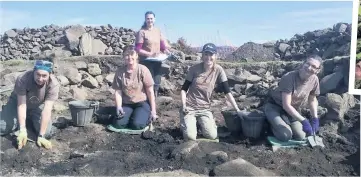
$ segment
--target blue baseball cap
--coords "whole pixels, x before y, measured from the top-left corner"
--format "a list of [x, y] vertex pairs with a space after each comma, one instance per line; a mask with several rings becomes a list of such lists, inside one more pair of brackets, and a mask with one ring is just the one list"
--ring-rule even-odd
[[202, 54], [204, 52], [209, 52], [213, 54], [217, 53], [217, 46], [216, 48], [215, 44], [211, 43], [208, 43], [204, 45], [202, 50]]

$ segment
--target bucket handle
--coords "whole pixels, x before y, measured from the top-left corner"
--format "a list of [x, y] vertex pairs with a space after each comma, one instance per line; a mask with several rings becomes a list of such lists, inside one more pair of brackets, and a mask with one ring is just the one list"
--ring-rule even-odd
[[95, 111], [98, 110], [99, 104], [99, 102], [94, 102], [90, 104], [90, 108], [91, 106]]

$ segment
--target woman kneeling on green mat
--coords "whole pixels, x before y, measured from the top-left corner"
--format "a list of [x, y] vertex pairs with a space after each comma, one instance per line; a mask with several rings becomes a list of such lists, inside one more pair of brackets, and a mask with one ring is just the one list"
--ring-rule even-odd
[[[320, 84], [317, 75], [320, 71], [322, 66], [322, 58], [316, 55], [313, 55], [308, 57], [299, 69], [286, 73], [281, 79], [278, 85], [278, 87], [270, 92], [270, 100], [265, 104], [264, 109], [267, 119], [271, 126], [272, 131], [275, 137], [282, 142], [286, 142], [292, 139], [295, 140], [304, 140], [308, 136], [312, 135], [318, 132], [319, 128], [319, 120], [317, 112], [318, 102], [316, 97], [320, 94]], [[311, 118], [307, 118], [301, 115], [301, 108], [305, 107], [308, 106], [310, 110]]]
[[[123, 54], [125, 61], [125, 66], [118, 68], [115, 74], [113, 82], [112, 87], [115, 91], [116, 111], [116, 116], [112, 124], [108, 126], [109, 130], [118, 132], [120, 129], [124, 129], [129, 128], [138, 130], [143, 129], [148, 125], [150, 121], [157, 119], [155, 103], [155, 97], [153, 88], [154, 82], [152, 78], [151, 74], [148, 68], [143, 65], [138, 63], [138, 55], [136, 51], [134, 46], [130, 45], [130, 46], [125, 47]], [[130, 126], [127, 125], [131, 122]]]

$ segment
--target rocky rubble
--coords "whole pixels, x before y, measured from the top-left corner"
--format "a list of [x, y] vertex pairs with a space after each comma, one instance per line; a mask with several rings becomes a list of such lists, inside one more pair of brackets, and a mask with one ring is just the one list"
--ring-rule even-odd
[[49, 56], [62, 57], [85, 55], [114, 55], [121, 54], [124, 46], [128, 44], [134, 43], [135, 37], [135, 32], [131, 29], [120, 27], [113, 27], [109, 25], [93, 27], [88, 26], [84, 27], [79, 25], [60, 27], [56, 25], [49, 25], [39, 28], [35, 28], [13, 29], [6, 31], [3, 36], [0, 36], [1, 40], [0, 51], [0, 57], [2, 61], [13, 59], [29, 59]]
[[[164, 171], [180, 169], [173, 166], [183, 165], [181, 169], [191, 170], [192, 174], [185, 171], [173, 172], [186, 175], [207, 174], [216, 176], [245, 175], [257, 176], [264, 175], [271, 176], [280, 174], [292, 176], [301, 173], [294, 170], [295, 166], [284, 159], [297, 157], [297, 169], [303, 168], [302, 173], [317, 175], [323, 174], [336, 174], [341, 167], [334, 164], [338, 156], [329, 156], [323, 157], [323, 154], [333, 154], [329, 151], [335, 149], [333, 144], [328, 144], [328, 149], [321, 151], [301, 149], [301, 154], [310, 154], [310, 157], [293, 156], [296, 152], [291, 152], [272, 155], [272, 153], [278, 153], [248, 145], [244, 147], [237, 144], [231, 146], [226, 143], [189, 142], [173, 145], [178, 141], [168, 134], [160, 132], [143, 140], [119, 134], [106, 132], [103, 126], [98, 124], [92, 124], [87, 127], [79, 128], [67, 125], [66, 131], [60, 130], [55, 139], [59, 148], [55, 152], [49, 152], [42, 156], [42, 160], [36, 163], [41, 164], [47, 164], [45, 170], [37, 175], [49, 174], [54, 175], [103, 175], [128, 174], [127, 170], [136, 168], [134, 176], [172, 175]], [[114, 91], [111, 86], [116, 68], [124, 64], [121, 56], [87, 56], [63, 58], [55, 60], [55, 73], [62, 87], [60, 91], [60, 100], [54, 106], [54, 110], [59, 116], [68, 111], [67, 102], [73, 99], [100, 101], [103, 107], [114, 105], [113, 95]], [[344, 149], [351, 149], [357, 146], [339, 132], [347, 132], [358, 124], [354, 120], [359, 120], [360, 112], [352, 113], [360, 107], [359, 97], [347, 94], [347, 82], [349, 59], [348, 55], [325, 60], [323, 64], [323, 72], [319, 74], [322, 95], [318, 98], [321, 121], [321, 134], [333, 140], [328, 142], [340, 142], [345, 145]], [[226, 72], [234, 96], [240, 108], [249, 110], [256, 109], [261, 110], [269, 90], [276, 86], [282, 75], [300, 66], [301, 62], [274, 61], [276, 62], [239, 63], [219, 62]], [[166, 75], [162, 78], [161, 93], [157, 104], [161, 118], [156, 127], [166, 132], [170, 132], [179, 125], [177, 107], [179, 91], [190, 66], [197, 62], [191, 61], [184, 61], [183, 63], [173, 62], [167, 62], [171, 67], [167, 69]], [[12, 68], [11, 72], [2, 66], [0, 72], [1, 78], [0, 83], [7, 83], [1, 85], [0, 89], [14, 84], [16, 76], [24, 72], [25, 68]], [[222, 94], [214, 93], [212, 99], [214, 112], [223, 110], [231, 105], [226, 102], [222, 102]], [[12, 158], [18, 159], [16, 155], [8, 155], [9, 149], [5, 153], [7, 165], [14, 163]], [[1, 93], [1, 101], [3, 105], [6, 101], [8, 93]], [[317, 170], [307, 173], [315, 165], [322, 166], [321, 171]], [[217, 124], [221, 126], [220, 119], [230, 118], [218, 116], [215, 112]], [[143, 172], [154, 171], [150, 168], [157, 167], [152, 174]], [[63, 159], [50, 163], [49, 159]], [[312, 159], [315, 154], [322, 154], [316, 159]], [[121, 168], [114, 171], [114, 166], [118, 166]], [[24, 166], [19, 166], [17, 170], [24, 169]], [[35, 159], [26, 165], [32, 165]], [[334, 162], [329, 164], [329, 158]], [[309, 111], [304, 108], [305, 114]], [[2, 63], [5, 67], [7, 61]], [[28, 153], [33, 153], [27, 149]], [[36, 148], [37, 152], [42, 153]], [[315, 164], [311, 163], [316, 160]]]
[[[115, 92], [111, 88], [111, 84], [113, 80], [115, 71], [117, 67], [123, 65], [121, 56], [101, 56], [95, 57], [85, 56], [83, 57], [76, 57], [66, 58], [56, 61], [57, 65], [55, 69], [55, 72], [62, 87], [60, 95], [61, 100], [77, 99], [82, 100], [86, 99], [107, 102], [112, 105], [113, 103], [111, 94]], [[269, 90], [275, 87], [280, 79], [285, 73], [295, 69], [302, 63], [299, 62], [260, 62], [256, 63], [243, 63], [239, 64], [227, 63], [220, 63], [224, 68], [227, 75], [232, 92], [238, 104], [241, 109], [261, 109], [263, 104], [268, 97]], [[327, 114], [323, 120], [336, 120], [342, 122], [344, 117], [349, 110], [357, 105], [359, 101], [352, 95], [347, 94], [348, 82], [348, 74], [349, 56], [344, 56], [325, 60], [323, 64], [323, 71], [319, 74], [319, 78], [321, 87], [321, 95], [319, 98], [320, 114], [323, 115]], [[190, 61], [185, 63], [169, 62], [170, 68], [164, 68], [167, 74], [162, 78], [161, 91], [160, 95], [169, 96], [172, 94], [178, 94], [183, 82], [188, 69], [194, 62]], [[14, 84], [16, 77], [24, 71], [4, 74], [0, 81], [5, 87]], [[215, 105], [218, 97], [216, 92], [215, 97]], [[100, 93], [106, 90], [107, 95]]]
[[314, 54], [320, 55], [324, 59], [328, 58], [332, 58], [338, 56], [349, 55], [350, 51], [351, 33], [351, 24], [343, 23], [336, 23], [333, 27], [329, 28], [312, 31], [307, 32], [303, 34], [298, 34], [294, 35], [291, 39], [282, 40], [278, 40], [275, 42], [269, 42], [262, 44], [258, 44], [251, 42], [246, 43], [240, 47], [226, 58], [230, 60], [237, 60], [242, 59], [248, 61], [256, 61], [279, 60], [300, 60], [304, 59], [307, 55]]

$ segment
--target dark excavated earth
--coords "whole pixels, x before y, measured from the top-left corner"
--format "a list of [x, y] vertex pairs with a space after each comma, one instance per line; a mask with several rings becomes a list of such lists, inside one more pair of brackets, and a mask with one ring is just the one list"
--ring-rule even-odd
[[[1, 137], [1, 175], [85, 175], [95, 176], [106, 175], [115, 175], [119, 176], [153, 172], [172, 171], [180, 169], [187, 170], [198, 174], [210, 176], [216, 175], [213, 170], [217, 165], [240, 157], [259, 167], [273, 172], [277, 175], [295, 176], [299, 175], [322, 176], [346, 176], [359, 175], [360, 152], [359, 147], [359, 126], [353, 127], [343, 134], [347, 141], [342, 141], [338, 138], [330, 136], [324, 137], [325, 149], [306, 147], [280, 150], [273, 152], [271, 146], [265, 141], [265, 137], [268, 133], [266, 127], [261, 139], [253, 140], [240, 136], [232, 135], [225, 138], [220, 138], [220, 143], [208, 142], [199, 142], [198, 149], [185, 156], [175, 156], [173, 151], [183, 143], [182, 137], [175, 119], [178, 113], [174, 105], [169, 104], [161, 108], [161, 117], [155, 124], [156, 132], [147, 132], [142, 135], [131, 135], [109, 132], [105, 128], [105, 124], [93, 123], [85, 127], [76, 127], [63, 119], [62, 124], [52, 138], [53, 150], [47, 150], [40, 148], [34, 143], [30, 141], [21, 151], [15, 148], [14, 137], [9, 136]], [[209, 154], [215, 151], [223, 151], [228, 154], [228, 158], [215, 158]], [[220, 131], [225, 127], [219, 127]]]

